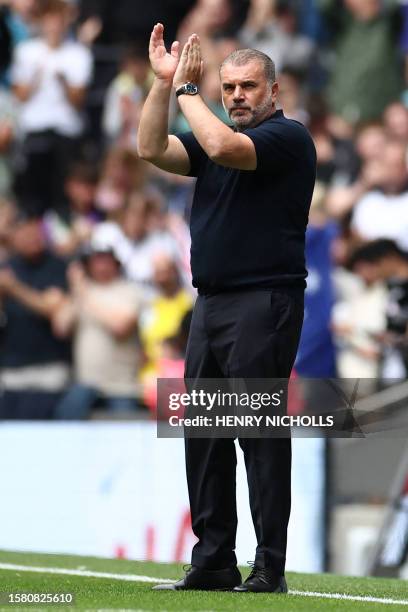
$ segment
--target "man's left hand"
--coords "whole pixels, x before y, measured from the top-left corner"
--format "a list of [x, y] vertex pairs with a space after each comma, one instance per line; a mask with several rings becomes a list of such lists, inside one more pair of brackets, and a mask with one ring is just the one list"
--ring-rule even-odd
[[203, 70], [203, 62], [201, 56], [201, 51], [199, 38], [197, 34], [192, 34], [189, 38], [183, 49], [180, 59], [173, 81], [174, 88], [177, 89], [188, 82], [198, 85], [201, 79]]

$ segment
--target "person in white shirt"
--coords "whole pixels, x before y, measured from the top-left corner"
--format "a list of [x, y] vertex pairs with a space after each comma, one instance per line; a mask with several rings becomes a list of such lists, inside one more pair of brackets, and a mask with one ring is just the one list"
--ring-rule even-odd
[[140, 192], [133, 192], [118, 222], [109, 221], [98, 224], [95, 228], [92, 236], [94, 240], [114, 248], [123, 267], [124, 273], [127, 278], [143, 286], [147, 292], [153, 288], [154, 280], [154, 260], [155, 256], [164, 254], [177, 262], [179, 268], [181, 268], [181, 260], [180, 251], [174, 237], [164, 228], [151, 228], [151, 219], [155, 211], [155, 205], [153, 199]]
[[404, 250], [408, 250], [408, 173], [406, 157], [406, 146], [401, 142], [394, 140], [389, 140], [383, 148], [381, 159], [377, 164], [377, 181], [378, 188], [367, 192], [356, 204], [353, 210], [351, 225], [354, 234], [364, 241], [375, 240], [379, 238], [385, 238], [393, 240]]
[[92, 55], [86, 47], [75, 41], [66, 39], [72, 15], [69, 5], [65, 0], [46, 0], [43, 5], [39, 19], [40, 37], [22, 43], [16, 47], [11, 76], [14, 94], [21, 103], [19, 122], [23, 139], [23, 155], [25, 162], [16, 187], [18, 194], [24, 202], [29, 197], [32, 206], [40, 213], [47, 209], [60, 207], [64, 204], [63, 183], [67, 167], [76, 154], [78, 142], [83, 130], [81, 111], [85, 100], [86, 90], [92, 75]]

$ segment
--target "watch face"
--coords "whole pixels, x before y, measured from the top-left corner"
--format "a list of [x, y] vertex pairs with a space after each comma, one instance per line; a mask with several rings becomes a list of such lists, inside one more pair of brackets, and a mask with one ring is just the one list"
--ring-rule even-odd
[[198, 86], [192, 83], [187, 83], [186, 86], [186, 90], [188, 94], [196, 94], [198, 91]]

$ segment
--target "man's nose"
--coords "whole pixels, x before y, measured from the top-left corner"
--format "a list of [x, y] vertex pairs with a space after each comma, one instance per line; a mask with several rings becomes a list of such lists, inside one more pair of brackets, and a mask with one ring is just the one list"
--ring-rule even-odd
[[234, 91], [234, 101], [239, 100], [241, 100], [243, 97], [243, 91], [241, 87], [237, 86]]

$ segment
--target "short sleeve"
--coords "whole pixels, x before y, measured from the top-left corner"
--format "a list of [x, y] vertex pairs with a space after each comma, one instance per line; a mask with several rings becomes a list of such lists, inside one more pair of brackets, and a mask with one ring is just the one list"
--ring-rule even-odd
[[299, 125], [291, 126], [274, 121], [270, 121], [253, 128], [247, 129], [243, 133], [251, 139], [255, 147], [257, 159], [257, 171], [264, 172], [272, 172], [276, 170], [281, 172], [293, 167], [299, 158], [307, 153], [304, 131], [303, 127]]
[[203, 164], [208, 158], [205, 152], [200, 145], [192, 132], [188, 132], [186, 133], [178, 133], [174, 135], [181, 141], [185, 148], [189, 157], [190, 163], [190, 171], [187, 176], [197, 177]]
[[[352, 212], [351, 225], [352, 229], [362, 236], [367, 236], [367, 233], [371, 233], [373, 227], [377, 227], [381, 226], [381, 223], [378, 224], [378, 217], [372, 212], [376, 212], [378, 199], [377, 201], [376, 192], [371, 192], [365, 194], [355, 205]], [[379, 198], [381, 201], [381, 196]]]
[[64, 73], [70, 85], [74, 87], [86, 87], [90, 82], [92, 75], [93, 62], [91, 53], [84, 45], [76, 44], [69, 49], [69, 59], [64, 67]]
[[32, 81], [34, 74], [32, 59], [30, 56], [29, 49], [25, 43], [19, 43], [14, 51], [13, 60], [11, 71], [11, 82], [16, 85], [26, 85]]

